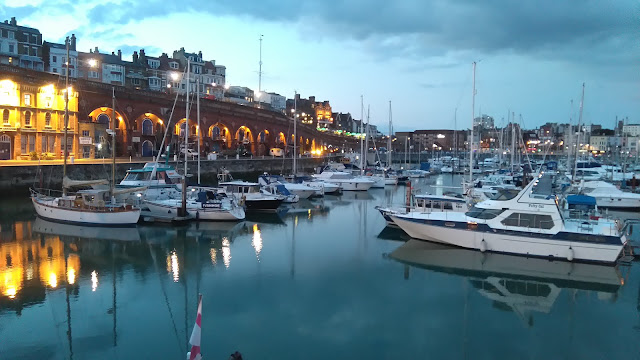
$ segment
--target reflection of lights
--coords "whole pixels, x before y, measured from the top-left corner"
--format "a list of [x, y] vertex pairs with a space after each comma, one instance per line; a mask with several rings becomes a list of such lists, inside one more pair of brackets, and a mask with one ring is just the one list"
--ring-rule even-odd
[[297, 227], [298, 223], [298, 216], [296, 216], [294, 222], [294, 226]]
[[223, 261], [226, 268], [229, 268], [230, 264], [231, 255], [230, 252], [230, 246], [229, 248], [230, 243], [227, 237], [223, 237], [222, 245], [222, 249]]
[[255, 249], [256, 255], [259, 260], [259, 256], [262, 249], [262, 243], [261, 232], [259, 229], [257, 224], [253, 224], [253, 234], [252, 245]]
[[216, 265], [217, 261], [217, 252], [215, 248], [211, 248], [210, 251], [210, 256], [212, 264], [212, 265]]
[[178, 259], [177, 255], [175, 251], [173, 251], [170, 256], [171, 262], [171, 269], [173, 274], [173, 278], [174, 282], [178, 282], [179, 280], [179, 268]]
[[308, 209], [308, 218], [310, 221], [311, 217], [311, 209]]
[[33, 279], [34, 271], [33, 264], [29, 264], [26, 271], [26, 278], [27, 280], [31, 280]]
[[53, 272], [52, 271], [49, 275], [48, 284], [53, 288], [57, 287], [57, 277], [55, 273]]
[[5, 296], [6, 294], [9, 298], [14, 299], [17, 293], [17, 290], [15, 286], [10, 286], [12, 287], [7, 288], [5, 292]]
[[75, 269], [71, 268], [69, 268], [67, 274], [67, 283], [70, 284], [74, 284], [75, 282], [76, 275], [75, 273]]
[[94, 269], [91, 274], [92, 290], [93, 291], [95, 292], [97, 288], [98, 284], [98, 278], [97, 273]]

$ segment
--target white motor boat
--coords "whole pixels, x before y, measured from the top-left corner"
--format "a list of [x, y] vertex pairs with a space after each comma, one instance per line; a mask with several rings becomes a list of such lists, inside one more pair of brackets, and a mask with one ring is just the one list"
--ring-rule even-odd
[[[288, 204], [297, 203], [300, 199], [298, 195], [293, 194], [288, 191], [284, 185], [280, 184], [277, 184], [273, 184], [265, 185], [260, 188], [260, 192], [265, 195], [272, 196], [276, 196], [284, 200], [281, 202]], [[322, 194], [320, 192], [320, 197]]]
[[51, 196], [41, 191], [31, 189], [31, 199], [37, 214], [43, 219], [53, 221], [65, 223], [107, 226], [124, 226], [133, 225], [138, 222], [140, 215], [140, 209], [129, 204], [113, 202], [110, 198], [110, 191], [101, 189], [82, 190], [77, 192], [59, 196]]
[[187, 214], [181, 214], [182, 204], [182, 199], [146, 200], [144, 202], [148, 207], [153, 217], [157, 219], [164, 217], [170, 220], [178, 218], [183, 218], [187, 216], [195, 220], [218, 221], [236, 221], [245, 219], [245, 212], [243, 207], [235, 202], [234, 198], [230, 197], [220, 198], [218, 194], [211, 198], [211, 192], [207, 191], [195, 191], [195, 197], [192, 193], [186, 200], [186, 208]]
[[385, 186], [385, 178], [383, 174], [373, 174], [365, 177], [373, 181], [373, 186], [372, 184], [371, 188], [384, 188]]
[[247, 211], [274, 211], [278, 209], [282, 203], [286, 200], [285, 196], [268, 193], [263, 193], [259, 183], [242, 181], [243, 180], [231, 180], [233, 181], [220, 182], [217, 191], [233, 198], [238, 202], [242, 200]]
[[466, 213], [452, 212], [434, 212], [426, 213], [416, 210], [403, 214], [392, 214], [391, 219], [408, 234], [414, 238], [483, 251], [495, 252], [528, 256], [609, 263], [616, 262], [627, 240], [625, 227], [617, 221], [601, 218], [593, 219], [564, 219], [558, 207], [556, 197], [551, 192], [552, 176], [541, 175], [519, 192], [506, 190], [495, 197], [477, 204]]
[[625, 210], [629, 210], [640, 209], [640, 194], [622, 191], [612, 184], [602, 181], [592, 181], [586, 182], [582, 185], [582, 191], [586, 194], [596, 199], [596, 203], [598, 207], [611, 208]]
[[148, 200], [179, 198], [181, 197], [182, 185], [181, 186], [182, 176], [177, 173], [173, 166], [161, 164], [157, 164], [153, 163], [147, 163], [140, 169], [132, 169], [128, 170], [123, 180], [117, 185], [117, 189], [121, 189], [141, 187], [146, 187], [144, 194], [144, 198]]
[[446, 174], [452, 174], [453, 172], [453, 167], [447, 165], [440, 168], [441, 173]]
[[287, 190], [291, 193], [295, 195], [299, 196], [300, 199], [308, 199], [316, 194], [316, 190], [306, 185], [302, 184], [291, 183], [286, 181], [283, 176], [277, 175], [273, 175], [265, 174], [259, 176], [258, 181], [261, 186], [265, 186], [271, 184], [277, 184], [284, 185]]
[[399, 206], [376, 207], [376, 208], [384, 218], [388, 226], [393, 227], [398, 227], [391, 218], [391, 215], [396, 214], [406, 214], [411, 210], [426, 212], [424, 213], [438, 211], [445, 212], [449, 211], [462, 212], [466, 212], [468, 209], [467, 201], [461, 196], [445, 195], [418, 194], [414, 196], [413, 204], [411, 207], [403, 206]]
[[314, 174], [313, 177], [322, 180], [322, 181], [339, 185], [343, 191], [365, 191], [372, 187], [375, 182], [364, 177], [355, 177], [350, 174], [345, 172], [326, 170], [319, 174]]

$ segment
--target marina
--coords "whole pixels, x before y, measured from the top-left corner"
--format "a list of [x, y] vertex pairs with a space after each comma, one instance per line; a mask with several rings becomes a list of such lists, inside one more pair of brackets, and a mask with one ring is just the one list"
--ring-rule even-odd
[[[374, 358], [430, 357], [461, 359], [511, 357], [598, 359], [604, 357], [622, 358], [636, 355], [640, 316], [640, 270], [635, 262], [610, 266], [492, 254], [410, 239], [398, 229], [389, 229], [375, 207], [405, 202], [406, 187], [394, 186], [385, 188], [346, 192], [284, 206], [279, 213], [257, 213], [240, 222], [191, 222], [176, 226], [154, 224], [112, 229], [62, 224], [37, 218], [28, 199], [3, 199], [0, 203], [2, 212], [0, 249], [6, 261], [0, 267], [1, 282], [0, 305], [0, 355], [5, 359], [128, 358], [142, 346], [148, 358], [184, 358], [195, 319], [199, 294], [203, 294], [202, 351], [207, 358], [225, 359], [236, 350], [246, 358], [315, 359], [365, 357]], [[443, 188], [460, 182], [458, 175], [442, 174], [413, 181], [416, 193], [442, 194]], [[620, 329], [615, 332], [598, 332], [598, 341], [593, 340], [595, 326]], [[637, 213], [626, 212], [620, 216], [638, 218]]]

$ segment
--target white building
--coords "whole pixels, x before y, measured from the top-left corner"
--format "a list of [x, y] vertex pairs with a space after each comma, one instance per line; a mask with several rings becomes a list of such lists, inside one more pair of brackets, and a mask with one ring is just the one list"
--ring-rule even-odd
[[65, 44], [52, 43], [46, 42], [43, 44], [45, 57], [45, 71], [62, 76], [66, 76], [67, 67], [69, 70], [69, 78], [78, 78], [78, 53], [76, 50], [76, 39], [75, 34], [71, 35], [69, 47], [69, 60], [67, 60], [67, 52]]
[[236, 103], [246, 105], [250, 104], [254, 102], [254, 91], [246, 87], [236, 86], [230, 86], [225, 92], [224, 96], [224, 100], [227, 101]]
[[640, 124], [626, 124], [628, 125], [623, 125], [623, 134], [634, 137], [640, 136]]
[[267, 105], [272, 109], [276, 111], [283, 112], [286, 110], [286, 97], [275, 93], [268, 93], [264, 92], [260, 94], [260, 99], [258, 99], [261, 103]]

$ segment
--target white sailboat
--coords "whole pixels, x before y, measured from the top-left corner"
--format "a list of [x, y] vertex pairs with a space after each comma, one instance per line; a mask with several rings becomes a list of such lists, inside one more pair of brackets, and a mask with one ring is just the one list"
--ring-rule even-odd
[[[64, 143], [64, 149], [62, 194], [58, 196], [55, 190], [31, 189], [31, 199], [38, 216], [48, 220], [65, 223], [84, 224], [107, 226], [124, 226], [137, 224], [140, 216], [140, 209], [126, 203], [116, 202], [114, 189], [115, 177], [115, 147], [116, 139], [115, 90], [113, 90], [112, 101], [113, 114], [112, 119], [112, 128], [110, 132], [112, 136], [112, 179], [110, 189], [100, 189], [82, 190], [71, 194], [67, 190], [74, 187], [98, 185], [109, 183], [105, 180], [83, 181], [72, 181], [66, 177], [66, 172], [68, 152], [67, 139], [67, 132], [69, 125], [69, 112], [68, 107], [70, 91], [67, 71], [65, 78], [65, 86]], [[69, 52], [69, 37], [66, 41], [67, 53]]]

